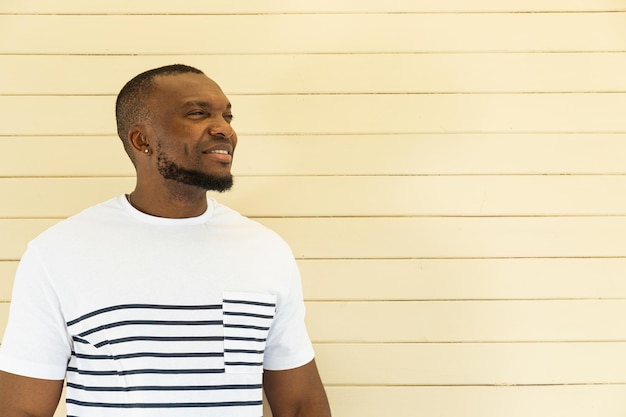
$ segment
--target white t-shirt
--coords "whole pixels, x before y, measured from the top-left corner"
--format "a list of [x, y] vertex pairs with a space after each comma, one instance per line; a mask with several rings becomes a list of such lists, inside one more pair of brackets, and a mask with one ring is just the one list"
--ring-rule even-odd
[[0, 350], [0, 370], [35, 378], [67, 380], [67, 416], [222, 416], [243, 416], [258, 417], [262, 415], [262, 369], [278, 370], [295, 368], [311, 361], [314, 354], [304, 323], [304, 308], [299, 274], [290, 249], [280, 237], [265, 227], [210, 199], [207, 211], [199, 217], [180, 219], [159, 218], [139, 212], [129, 204], [123, 195], [82, 212], [50, 228], [30, 243], [17, 270], [9, 321]]

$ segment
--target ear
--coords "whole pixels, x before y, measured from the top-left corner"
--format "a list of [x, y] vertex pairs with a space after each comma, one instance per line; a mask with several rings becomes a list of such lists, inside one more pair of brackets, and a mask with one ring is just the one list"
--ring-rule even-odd
[[152, 149], [150, 147], [150, 133], [146, 127], [142, 125], [135, 125], [128, 131], [128, 142], [132, 150], [137, 154], [149, 155], [152, 153]]

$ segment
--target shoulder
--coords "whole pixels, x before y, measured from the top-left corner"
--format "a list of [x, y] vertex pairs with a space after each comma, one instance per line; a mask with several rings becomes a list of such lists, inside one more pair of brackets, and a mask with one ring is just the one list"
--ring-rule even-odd
[[55, 243], [72, 237], [78, 235], [88, 235], [99, 228], [108, 228], [115, 219], [123, 217], [123, 211], [118, 201], [119, 197], [116, 197], [85, 209], [82, 211], [58, 222], [42, 232], [35, 238], [31, 242], [31, 244], [38, 244]]
[[289, 251], [291, 250], [287, 242], [276, 232], [260, 222], [250, 218], [231, 208], [213, 200], [212, 202], [214, 210], [211, 222], [216, 226], [231, 234], [245, 237], [249, 242], [261, 241], [271, 246], [275, 249], [279, 247]]

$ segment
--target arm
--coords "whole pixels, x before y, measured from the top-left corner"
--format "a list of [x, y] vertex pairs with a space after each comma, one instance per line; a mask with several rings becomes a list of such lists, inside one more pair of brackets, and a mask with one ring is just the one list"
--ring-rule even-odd
[[314, 360], [307, 364], [294, 369], [279, 371], [264, 371], [263, 382], [265, 393], [274, 417], [330, 417], [331, 413], [327, 397]]
[[57, 407], [61, 394], [63, 386], [63, 380], [50, 380], [31, 378], [0, 371], [0, 416], [7, 417], [52, 417]]

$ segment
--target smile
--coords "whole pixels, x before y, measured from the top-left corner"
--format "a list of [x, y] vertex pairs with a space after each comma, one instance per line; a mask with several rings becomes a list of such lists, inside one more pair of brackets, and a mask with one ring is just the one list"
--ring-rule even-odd
[[217, 162], [224, 164], [230, 164], [232, 161], [232, 155], [233, 151], [232, 147], [224, 145], [220, 145], [211, 149], [204, 151], [204, 154], [208, 156], [211, 159]]

